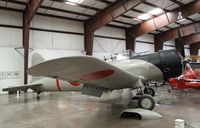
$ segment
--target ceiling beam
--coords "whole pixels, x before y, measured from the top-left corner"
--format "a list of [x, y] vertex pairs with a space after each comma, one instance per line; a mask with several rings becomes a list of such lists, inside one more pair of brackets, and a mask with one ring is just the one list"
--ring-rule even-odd
[[200, 41], [200, 33], [195, 33], [197, 34], [193, 34], [189, 36], [183, 37], [184, 45], [188, 45], [193, 44]]
[[169, 0], [179, 5], [180, 6], [184, 6], [184, 4], [176, 0]]
[[[183, 40], [184, 44], [185, 45], [189, 45], [193, 44], [197, 42], [200, 42], [200, 32], [186, 36], [183, 37], [182, 35]], [[153, 39], [155, 40], [155, 50], [156, 52], [163, 49], [163, 43], [165, 42], [161, 42], [157, 41], [158, 38]], [[176, 49], [180, 50], [180, 46], [181, 47], [178, 43], [179, 43], [177, 38], [176, 37], [175, 42]], [[177, 32], [178, 34], [178, 31]]]
[[[93, 15], [81, 13], [73, 11], [70, 11], [62, 9], [52, 7], [44, 6], [41, 5], [40, 7], [41, 9], [45, 9], [47, 12], [47, 10], [56, 11], [60, 12], [73, 14], [76, 15], [84, 16], [89, 18], [93, 16]], [[27, 5], [27, 3], [25, 2], [17, 1], [9, 0], [6, 2], [22, 5]], [[82, 5], [78, 4], [77, 6], [86, 8], [87, 6], [87, 9], [98, 10], [100, 11], [101, 9], [96, 8], [92, 7], [90, 9], [90, 6]], [[125, 25], [131, 26], [134, 25], [126, 22], [115, 20], [112, 21], [118, 23]], [[62, 18], [64, 16], [58, 16], [50, 14], [40, 13], [36, 13], [38, 14], [45, 15], [43, 16], [47, 15], [51, 15], [53, 17], [62, 17], [60, 18], [64, 19], [66, 18]], [[114, 27], [112, 26], [119, 28], [126, 29], [126, 27], [113, 25], [109, 25], [107, 26], [111, 26]], [[132, 19], [134, 17], [123, 15], [121, 17]], [[66, 19], [73, 19], [77, 21], [83, 21], [85, 20], [81, 20], [73, 18], [67, 17]], [[55, 0], [58, 2], [65, 2], [62, 0]], [[51, 1], [54, 2], [53, 0]], [[0, 8], [1, 10], [1, 6]], [[5, 6], [4, 8], [6, 8]]]
[[111, 4], [107, 7], [92, 17], [86, 21], [86, 23], [90, 28], [93, 31], [95, 31], [100, 28], [104, 26], [115, 19], [116, 18], [125, 13], [134, 7], [141, 3], [141, 1], [139, 0], [119, 0]]
[[29, 37], [30, 27], [30, 23], [33, 17], [36, 13], [39, 7], [43, 1], [44, 0], [29, 0], [29, 2], [28, 2], [23, 14], [23, 39], [24, 55], [24, 84], [27, 84], [28, 80], [27, 70], [28, 68], [28, 64], [29, 48]]
[[[132, 33], [133, 36], [136, 37], [143, 35], [156, 30], [172, 23], [175, 23], [177, 21], [178, 13], [180, 10], [182, 13], [183, 17], [187, 17], [195, 13], [200, 12], [200, 1], [198, 0], [179, 8], [175, 9], [174, 11], [168, 12], [165, 13], [157, 17], [151, 19], [136, 26], [134, 26], [128, 29], [130, 33]], [[161, 21], [163, 22], [160, 22]]]
[[[196, 42], [200, 42], [200, 33], [196, 33], [198, 34], [193, 34], [189, 36], [183, 37], [184, 46], [185, 45], [189, 45], [193, 47], [197, 46], [196, 45], [195, 46]], [[178, 39], [175, 39], [175, 46], [178, 51], [181, 51], [181, 45], [179, 43]], [[195, 50], [198, 48], [191, 48], [194, 49], [190, 51], [194, 52], [192, 51], [197, 52]]]
[[179, 38], [178, 37], [178, 35], [177, 30], [180, 29], [182, 34], [182, 36], [186, 36], [196, 33], [200, 32], [200, 21], [186, 25], [182, 27], [177, 27], [179, 28], [172, 29], [168, 31], [155, 35], [155, 40], [158, 40], [156, 41], [162, 43], [173, 39]]
[[93, 36], [95, 31], [102, 27], [106, 25], [110, 22], [114, 20], [118, 17], [122, 15], [133, 8], [134, 7], [140, 4], [142, 2], [139, 0], [117, 0], [116, 2], [112, 3], [107, 7], [95, 15], [93, 16], [84, 23], [84, 32], [85, 30], [84, 38], [84, 42], [85, 50], [87, 55], [92, 55], [93, 49]]
[[136, 51], [135, 50], [135, 44], [136, 38], [133, 37], [127, 30], [126, 28], [125, 32], [126, 40], [126, 50]]
[[25, 16], [26, 23], [30, 23], [30, 22], [35, 14], [36, 14], [37, 11], [43, 1], [44, 0], [30, 0], [27, 4], [27, 5], [24, 11], [24, 18]]

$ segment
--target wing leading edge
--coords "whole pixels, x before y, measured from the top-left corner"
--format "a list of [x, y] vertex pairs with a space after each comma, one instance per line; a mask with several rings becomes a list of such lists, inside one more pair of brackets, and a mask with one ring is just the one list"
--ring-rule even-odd
[[137, 87], [142, 85], [140, 77], [129, 73], [129, 72], [123, 70], [101, 60], [93, 57], [87, 56], [77, 56], [73, 57], [68, 57], [56, 59], [44, 62], [39, 64], [32, 67], [28, 70], [28, 74], [35, 76], [42, 76], [59, 79], [69, 81], [75, 81], [94, 86], [101, 88], [105, 88], [110, 90], [128, 88], [132, 88]]

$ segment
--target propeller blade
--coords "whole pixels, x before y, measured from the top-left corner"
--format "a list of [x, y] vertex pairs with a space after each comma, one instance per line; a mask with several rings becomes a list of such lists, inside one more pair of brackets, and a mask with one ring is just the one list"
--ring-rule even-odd
[[182, 53], [183, 58], [185, 58], [185, 54], [184, 45], [183, 39], [181, 35], [180, 29], [178, 29], [178, 42], [180, 46], [181, 50], [181, 55]]

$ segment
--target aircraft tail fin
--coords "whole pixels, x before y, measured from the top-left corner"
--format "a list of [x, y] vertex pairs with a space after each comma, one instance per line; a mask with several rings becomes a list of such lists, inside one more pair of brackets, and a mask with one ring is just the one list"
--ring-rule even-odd
[[[31, 65], [32, 66], [36, 65], [45, 61], [46, 60], [42, 57], [43, 56], [38, 53], [34, 53], [32, 56], [32, 58], [31, 62], [32, 60]], [[31, 82], [33, 82], [39, 79], [40, 79], [40, 77], [36, 77], [32, 76]]]
[[32, 66], [40, 63], [45, 61], [45, 59], [38, 53], [34, 53], [32, 56]]

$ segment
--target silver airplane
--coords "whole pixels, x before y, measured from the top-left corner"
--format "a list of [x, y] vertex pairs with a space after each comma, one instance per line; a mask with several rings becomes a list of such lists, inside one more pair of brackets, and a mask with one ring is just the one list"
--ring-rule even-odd
[[[34, 65], [28, 69], [28, 74], [34, 76], [31, 84], [19, 86], [4, 88], [3, 91], [23, 90], [27, 90], [29, 88], [35, 91], [39, 94], [40, 92], [51, 91], [81, 91], [83, 94], [93, 96], [100, 97], [104, 91], [109, 91], [128, 88], [134, 89], [142, 88], [143, 84], [149, 81], [156, 81], [167, 80], [170, 78], [179, 76], [182, 72], [182, 60], [178, 51], [176, 50], [162, 50], [155, 53], [145, 55], [137, 56], [130, 57], [129, 59], [113, 61], [109, 63], [94, 57], [88, 56], [76, 56], [60, 58], [47, 61], [44, 61], [42, 57], [38, 55], [33, 57], [33, 63], [35, 63], [34, 61], [41, 62]], [[155, 102], [152, 96], [144, 94], [141, 89], [142, 94], [138, 96], [138, 107], [151, 110], [155, 107]], [[37, 78], [42, 77], [44, 78]]]

